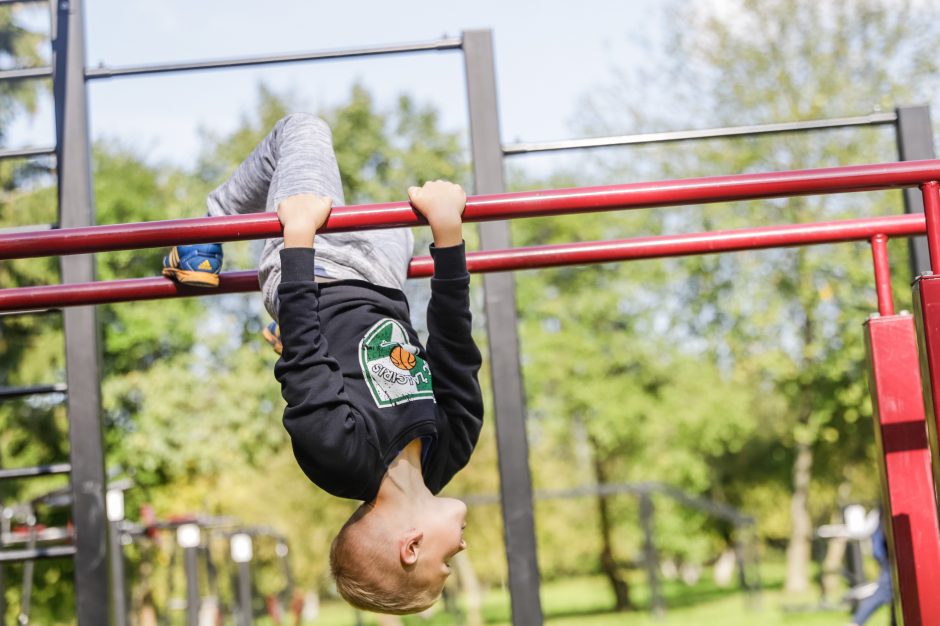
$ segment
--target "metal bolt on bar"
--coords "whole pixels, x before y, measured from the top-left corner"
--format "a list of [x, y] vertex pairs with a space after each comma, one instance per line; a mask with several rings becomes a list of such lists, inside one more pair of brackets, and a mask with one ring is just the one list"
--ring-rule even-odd
[[42, 156], [54, 156], [56, 151], [54, 147], [27, 147], [29, 148], [9, 149], [0, 149], [0, 160], [23, 158], [28, 158]]
[[12, 398], [59, 393], [63, 393], [67, 391], [67, 386], [63, 383], [48, 385], [27, 386], [17, 387], [0, 387], [0, 399]]
[[67, 463], [60, 463], [58, 464], [44, 465], [40, 466], [21, 468], [0, 469], [0, 480], [9, 479], [27, 478], [41, 476], [67, 474], [71, 472], [71, 465]]
[[74, 546], [59, 546], [33, 549], [13, 550], [6, 550], [0, 551], [0, 563], [26, 561], [38, 559], [46, 559], [70, 557], [74, 556], [76, 550]]
[[[476, 222], [516, 218], [747, 200], [803, 195], [845, 193], [917, 186], [940, 177], [940, 160], [917, 161], [716, 177], [595, 187], [562, 189], [475, 196], [468, 198], [464, 221]], [[281, 235], [281, 225], [274, 213], [195, 218], [152, 222], [66, 228], [45, 232], [0, 235], [0, 259], [24, 258], [199, 243], [267, 238]], [[322, 232], [334, 232], [415, 226], [425, 223], [406, 201], [335, 208]]]
[[871, 246], [873, 258], [875, 283], [877, 296], [879, 314], [883, 316], [895, 315], [891, 288], [890, 267], [887, 249], [887, 237], [882, 232], [871, 237]]
[[544, 152], [661, 143], [716, 138], [725, 138], [739, 136], [750, 136], [862, 126], [893, 124], [899, 117], [894, 113], [873, 113], [868, 115], [821, 120], [800, 121], [779, 123], [681, 131], [675, 131], [557, 141], [518, 143], [504, 146], [502, 152], [506, 156]]
[[[850, 220], [649, 237], [610, 241], [587, 242], [471, 252], [467, 256], [468, 269], [474, 273], [481, 273], [717, 253], [806, 245], [827, 244], [870, 240], [877, 235], [907, 237], [924, 234], [925, 217], [916, 213]], [[162, 277], [0, 289], [0, 312], [27, 308], [62, 307], [132, 301], [251, 292], [259, 289], [256, 271], [223, 272], [218, 289], [188, 287]], [[430, 256], [412, 258], [408, 274], [410, 278], [430, 277], [434, 270]]]
[[116, 67], [106, 67], [90, 68], [85, 71], [86, 79], [114, 78], [140, 75], [228, 68], [296, 62], [353, 58], [370, 56], [402, 54], [431, 51], [440, 51], [460, 49], [463, 41], [459, 38], [444, 38], [434, 41], [337, 50], [219, 59], [214, 60]]

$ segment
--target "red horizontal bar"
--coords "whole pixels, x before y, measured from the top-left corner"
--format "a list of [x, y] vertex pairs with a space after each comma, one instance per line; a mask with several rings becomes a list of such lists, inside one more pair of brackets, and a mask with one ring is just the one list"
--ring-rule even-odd
[[[924, 234], [926, 228], [924, 215], [912, 214], [830, 222], [790, 225], [640, 238], [606, 242], [591, 242], [476, 252], [468, 253], [468, 266], [471, 272], [478, 273], [645, 259], [866, 240], [877, 234], [900, 237]], [[13, 311], [142, 300], [248, 292], [258, 290], [256, 271], [223, 272], [219, 288], [213, 289], [186, 287], [162, 277], [6, 289], [0, 290], [0, 311]], [[416, 257], [410, 263], [409, 278], [429, 277], [433, 270], [431, 257]]]
[[[468, 199], [465, 220], [470, 222], [624, 209], [645, 208], [815, 194], [853, 192], [916, 186], [928, 181], [940, 180], [940, 159], [772, 173], [752, 174], [608, 186], [526, 192], [472, 197]], [[0, 259], [24, 258], [234, 240], [257, 239], [280, 236], [282, 229], [274, 213], [253, 214], [86, 227], [0, 235]], [[424, 223], [407, 202], [336, 207], [323, 230], [333, 232], [411, 226]]]

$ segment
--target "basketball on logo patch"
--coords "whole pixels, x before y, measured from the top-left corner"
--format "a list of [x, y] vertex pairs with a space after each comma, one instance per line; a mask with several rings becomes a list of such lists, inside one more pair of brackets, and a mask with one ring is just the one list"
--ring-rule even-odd
[[400, 346], [396, 346], [391, 350], [390, 358], [393, 364], [400, 369], [409, 371], [416, 365], [416, 359], [413, 354], [405, 350]]

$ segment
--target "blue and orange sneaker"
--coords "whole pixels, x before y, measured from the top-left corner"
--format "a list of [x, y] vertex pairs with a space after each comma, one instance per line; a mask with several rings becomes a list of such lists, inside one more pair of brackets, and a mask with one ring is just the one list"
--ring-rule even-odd
[[273, 347], [274, 351], [278, 354], [282, 354], [282, 345], [279, 327], [277, 322], [272, 321], [262, 330], [262, 334], [265, 340]]
[[163, 275], [172, 278], [178, 282], [184, 284], [203, 287], [217, 287], [219, 283], [219, 273], [221, 269], [223, 260], [222, 244], [216, 243], [211, 244], [201, 244], [174, 246], [163, 260]]

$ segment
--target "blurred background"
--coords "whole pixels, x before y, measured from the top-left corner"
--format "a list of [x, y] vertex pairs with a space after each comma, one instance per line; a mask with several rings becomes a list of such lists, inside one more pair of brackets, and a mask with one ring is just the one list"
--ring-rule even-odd
[[[551, 624], [845, 624], [854, 601], [850, 591], [878, 574], [865, 533], [819, 532], [878, 509], [880, 491], [861, 325], [876, 308], [868, 246], [863, 243], [522, 272], [516, 275], [521, 351], [544, 612]], [[482, 27], [493, 31], [501, 135], [504, 143], [632, 134], [849, 117], [926, 104], [940, 123], [939, 15], [930, 0], [639, 0], [334, 3], [301, 0], [164, 2], [89, 0], [86, 5], [87, 66], [116, 66], [427, 41]], [[268, 321], [258, 293], [100, 306], [108, 479], [123, 493], [130, 620], [142, 626], [186, 623], [183, 525], [200, 527], [198, 580], [205, 624], [233, 622], [238, 562], [228, 550], [233, 533], [254, 536], [252, 611], [257, 624], [508, 624], [510, 616], [493, 423], [489, 420], [472, 461], [444, 491], [469, 502], [468, 550], [456, 565], [443, 602], [426, 615], [397, 619], [357, 614], [337, 597], [328, 574], [329, 541], [355, 506], [318, 491], [297, 468], [280, 420], [283, 404], [271, 370], [277, 357], [259, 334]], [[222, 181], [281, 116], [294, 111], [316, 112], [331, 124], [348, 204], [403, 200], [407, 186], [438, 177], [459, 181], [472, 190], [464, 67], [459, 53], [437, 53], [95, 81], [88, 86], [98, 224], [201, 216], [207, 192]], [[510, 190], [526, 190], [895, 161], [899, 157], [893, 125], [576, 151], [512, 158], [505, 171]], [[901, 192], [881, 192], [514, 221], [513, 245], [534, 245], [902, 213]], [[61, 461], [69, 453], [63, 393], [0, 403], [0, 466], [15, 467]], [[63, 383], [62, 324], [57, 316], [0, 317], [0, 386]], [[4, 565], [5, 623], [67, 624], [75, 622], [71, 562]], [[42, 157], [0, 161], [0, 228], [56, 222], [54, 162]], [[0, 149], [55, 143], [50, 80], [0, 84]], [[66, 526], [68, 511], [54, 504], [65, 477], [0, 483], [6, 537]], [[49, 65], [49, 8], [44, 4], [0, 5], [0, 69]], [[97, 254], [99, 280], [157, 275], [164, 249]], [[0, 263], [0, 287], [60, 282], [55, 258]], [[908, 244], [890, 242], [897, 307], [910, 309]], [[252, 268], [260, 242], [226, 244], [226, 269]], [[422, 329], [426, 281], [408, 287], [416, 325]], [[479, 346], [486, 347], [480, 280], [473, 280]], [[416, 229], [417, 254], [425, 254], [429, 234]], [[488, 365], [480, 376], [490, 399]], [[872, 623], [889, 623], [885, 609]]]

